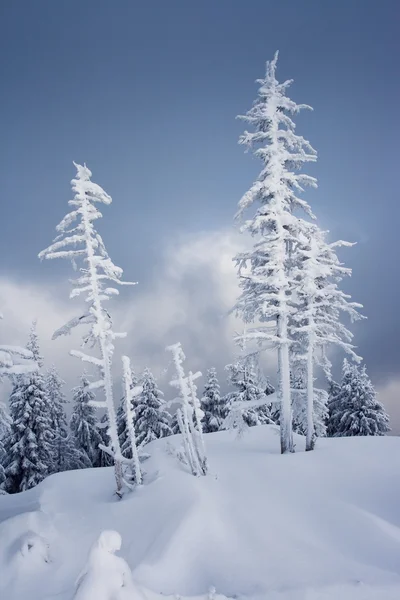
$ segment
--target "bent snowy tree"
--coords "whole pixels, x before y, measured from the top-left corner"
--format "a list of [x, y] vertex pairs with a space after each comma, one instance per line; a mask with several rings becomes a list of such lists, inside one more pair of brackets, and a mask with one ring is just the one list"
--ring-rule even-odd
[[240, 117], [253, 127], [253, 132], [245, 131], [238, 141], [249, 148], [262, 161], [263, 167], [257, 179], [239, 202], [238, 218], [257, 201], [259, 206], [253, 217], [244, 222], [242, 229], [257, 239], [252, 250], [239, 254], [235, 257], [242, 292], [235, 307], [237, 313], [245, 323], [255, 323], [244, 334], [237, 337], [238, 343], [255, 342], [261, 351], [270, 348], [276, 348], [278, 355], [278, 393], [280, 400], [281, 453], [293, 452], [292, 430], [289, 351], [290, 342], [288, 329], [291, 308], [289, 304], [290, 296], [294, 283], [290, 268], [296, 219], [293, 213], [299, 209], [312, 218], [311, 208], [299, 195], [306, 185], [316, 187], [316, 179], [298, 172], [306, 162], [316, 162], [316, 153], [308, 141], [295, 133], [295, 125], [290, 116], [304, 109], [311, 109], [307, 105], [297, 104], [285, 95], [291, 80], [279, 83], [275, 77], [278, 53], [276, 53], [273, 60], [267, 63], [265, 78], [257, 82], [261, 84], [257, 99], [246, 115]]
[[72, 281], [73, 287], [70, 298], [85, 296], [85, 311], [55, 332], [53, 339], [61, 335], [69, 334], [74, 327], [80, 324], [87, 325], [90, 330], [83, 336], [83, 345], [97, 346], [100, 354], [99, 358], [80, 351], [72, 350], [70, 354], [96, 367], [100, 372], [100, 379], [90, 384], [89, 389], [101, 389], [104, 393], [104, 400], [90, 402], [95, 406], [106, 409], [107, 415], [109, 444], [106, 450], [114, 459], [117, 493], [120, 494], [123, 482], [122, 471], [123, 458], [117, 433], [116, 417], [113, 399], [113, 384], [111, 370], [115, 339], [125, 337], [125, 333], [113, 332], [111, 316], [104, 306], [104, 302], [120, 292], [114, 287], [108, 287], [109, 282], [114, 285], [131, 284], [120, 280], [123, 273], [121, 268], [114, 265], [107, 252], [101, 237], [94, 228], [93, 222], [103, 216], [95, 204], [111, 205], [112, 199], [100, 186], [91, 181], [92, 173], [87, 167], [74, 163], [78, 173], [71, 183], [75, 194], [73, 199], [69, 201], [72, 211], [66, 215], [56, 228], [59, 235], [50, 246], [39, 254], [40, 259], [66, 258], [72, 261], [75, 267], [77, 261], [82, 261], [83, 265], [79, 269], [79, 276]]
[[185, 458], [188, 465], [193, 475], [198, 476], [207, 474], [208, 467], [203, 435], [201, 419], [204, 415], [202, 410], [196, 393], [197, 389], [194, 383], [195, 380], [202, 375], [200, 372], [195, 373], [189, 372], [189, 376], [185, 376], [183, 364], [186, 357], [179, 342], [166, 348], [166, 350], [172, 353], [176, 374], [176, 378], [170, 382], [170, 385], [179, 391], [179, 397], [173, 401], [180, 403], [180, 408], [177, 409], [176, 416], [183, 442]]

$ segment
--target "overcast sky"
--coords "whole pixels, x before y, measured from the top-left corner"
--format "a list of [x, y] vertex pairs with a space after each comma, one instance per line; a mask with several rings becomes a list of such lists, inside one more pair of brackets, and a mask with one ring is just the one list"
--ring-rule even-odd
[[319, 178], [319, 189], [306, 194], [323, 227], [332, 231], [332, 238], [342, 238], [359, 243], [342, 256], [354, 275], [345, 287], [364, 307], [368, 320], [356, 326], [356, 342], [373, 379], [392, 413], [395, 429], [400, 431], [396, 406], [400, 385], [400, 326], [398, 314], [398, 227], [400, 212], [397, 184], [400, 86], [398, 73], [400, 8], [397, 0], [338, 0], [326, 3], [320, 0], [204, 0], [110, 1], [102, 0], [23, 0], [0, 2], [1, 164], [0, 302], [4, 318], [2, 339], [24, 343], [30, 320], [37, 315], [47, 363], [54, 360], [70, 385], [82, 367], [66, 353], [77, 338], [50, 342], [51, 332], [77, 310], [67, 298], [70, 267], [59, 262], [40, 264], [36, 254], [54, 238], [55, 226], [67, 210], [74, 161], [87, 163], [96, 181], [113, 196], [113, 206], [104, 208], [104, 220], [98, 225], [111, 256], [139, 286], [125, 290], [114, 306], [115, 321], [130, 331], [124, 350], [130, 352], [138, 369], [148, 364], [159, 374], [169, 365], [163, 347], [181, 338], [191, 367], [206, 370], [214, 362], [220, 369], [233, 358], [231, 338], [236, 324], [223, 316], [236, 298], [236, 277], [230, 259], [243, 242], [232, 226], [237, 203], [261, 167], [236, 142], [244, 125], [234, 118], [249, 109], [257, 91], [255, 79], [264, 75], [265, 63], [279, 49], [278, 78], [295, 80], [289, 94], [298, 102], [313, 105], [314, 112], [300, 116], [297, 129], [318, 149], [319, 162], [307, 171]]

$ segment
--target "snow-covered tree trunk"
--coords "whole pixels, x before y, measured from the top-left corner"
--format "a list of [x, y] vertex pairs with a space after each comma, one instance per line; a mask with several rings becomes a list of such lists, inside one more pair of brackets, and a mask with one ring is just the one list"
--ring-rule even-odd
[[278, 318], [278, 336], [281, 341], [278, 348], [278, 361], [279, 387], [278, 389], [280, 401], [280, 430], [281, 452], [283, 454], [293, 451], [292, 421], [291, 402], [290, 379], [289, 345], [288, 336], [287, 317], [283, 316]]
[[[313, 450], [315, 445], [314, 409], [314, 358], [313, 353], [314, 343], [313, 336], [310, 336], [307, 357], [307, 422], [306, 445], [306, 451]], [[310, 321], [311, 328], [313, 325]]]
[[134, 480], [137, 485], [141, 485], [143, 480], [139, 459], [135, 430], [135, 414], [132, 402], [133, 398], [139, 394], [142, 388], [133, 388], [132, 374], [129, 356], [122, 356], [123, 368], [124, 393], [125, 401], [125, 405], [126, 419], [131, 449], [134, 479]]
[[[112, 443], [112, 449], [115, 466], [115, 474], [117, 493], [120, 493], [123, 485], [122, 462], [122, 455], [119, 443], [117, 428], [116, 415], [113, 396], [113, 388], [111, 370], [111, 364], [113, 352], [112, 338], [109, 334], [109, 322], [106, 322], [100, 296], [101, 290], [101, 285], [99, 285], [99, 276], [97, 271], [98, 263], [98, 257], [95, 255], [91, 224], [89, 216], [89, 201], [87, 200], [82, 206], [82, 214], [83, 234], [86, 252], [89, 275], [89, 280], [90, 292], [92, 299], [92, 311], [97, 327], [97, 336], [99, 344], [101, 360], [102, 382], [105, 398], [105, 407], [108, 415], [109, 431], [109, 436]], [[71, 354], [81, 358], [87, 360], [82, 354], [72, 351]]]
[[177, 412], [177, 417], [180, 429], [182, 435], [186, 459], [193, 475], [198, 476], [205, 473], [205, 466], [206, 463], [204, 455], [204, 463], [202, 464], [197, 442], [195, 438], [196, 434], [196, 429], [194, 423], [194, 413], [196, 409], [191, 402], [191, 392], [188, 377], [185, 377], [182, 362], [186, 359], [180, 343], [178, 343], [166, 348], [172, 353], [177, 376], [177, 379], [171, 381], [170, 385], [178, 389], [180, 393], [180, 399], [181, 407]]
[[195, 432], [194, 438], [196, 451], [199, 463], [203, 474], [206, 475], [208, 468], [205, 445], [201, 420], [204, 415], [203, 411], [201, 410], [200, 403], [197, 396], [197, 388], [194, 382], [196, 379], [202, 375], [199, 371], [195, 375], [189, 370], [188, 379], [188, 384], [192, 403], [193, 417], [193, 421]]

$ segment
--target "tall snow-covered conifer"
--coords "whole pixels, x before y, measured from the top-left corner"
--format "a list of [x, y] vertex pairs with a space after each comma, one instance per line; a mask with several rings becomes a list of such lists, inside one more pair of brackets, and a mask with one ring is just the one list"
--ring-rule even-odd
[[75, 264], [79, 260], [83, 261], [79, 276], [73, 282], [73, 289], [69, 297], [85, 296], [86, 306], [82, 314], [71, 320], [54, 334], [53, 338], [69, 333], [78, 324], [89, 325], [89, 330], [83, 339], [84, 344], [96, 346], [100, 354], [100, 358], [80, 351], [71, 351], [72, 355], [98, 368], [101, 377], [98, 381], [90, 384], [90, 389], [103, 389], [105, 397], [104, 401], [93, 401], [94, 405], [107, 411], [109, 445], [106, 450], [114, 460], [117, 494], [121, 493], [123, 483], [122, 472], [122, 464], [123, 460], [117, 432], [116, 416], [113, 398], [113, 383], [111, 370], [115, 339], [125, 337], [125, 334], [113, 332], [111, 316], [104, 306], [104, 302], [120, 292], [114, 287], [110, 287], [106, 284], [121, 285], [122, 269], [114, 265], [107, 252], [101, 237], [94, 228], [93, 222], [103, 216], [96, 205], [101, 204], [109, 205], [112, 199], [101, 187], [91, 181], [91, 172], [87, 167], [74, 163], [78, 173], [72, 181], [72, 188], [75, 194], [73, 199], [69, 201], [72, 211], [66, 215], [57, 227], [59, 235], [51, 246], [39, 254], [39, 258], [44, 259], [67, 258]]
[[384, 436], [390, 431], [389, 418], [382, 404], [378, 401], [376, 392], [367, 374], [365, 365], [361, 367], [350, 363], [345, 359], [343, 365], [343, 376], [339, 387], [330, 405], [330, 413], [328, 425], [328, 436], [333, 437], [360, 436]]
[[6, 477], [6, 488], [8, 492], [13, 493], [27, 490], [35, 486], [53, 471], [53, 434], [49, 401], [46, 390], [45, 380], [39, 369], [41, 361], [35, 323], [31, 330], [27, 347], [34, 357], [36, 362], [36, 370], [30, 373], [19, 375], [13, 375], [14, 385], [9, 401], [11, 424], [11, 433], [7, 440], [5, 465]]
[[146, 368], [142, 375], [141, 380], [142, 392], [138, 395], [136, 403], [136, 420], [135, 424], [137, 436], [138, 445], [142, 446], [156, 439], [172, 435], [172, 431], [170, 425], [170, 416], [164, 407], [163, 392], [158, 388], [156, 380], [150, 370]]
[[308, 141], [295, 133], [295, 124], [290, 116], [310, 107], [303, 104], [297, 104], [285, 95], [291, 80], [280, 84], [275, 77], [278, 56], [277, 52], [273, 60], [267, 64], [265, 79], [259, 80], [260, 86], [257, 100], [247, 114], [241, 118], [251, 125], [253, 132], [244, 132], [239, 142], [246, 146], [261, 160], [263, 165], [260, 175], [239, 203], [238, 218], [254, 203], [258, 202], [259, 206], [253, 217], [244, 222], [242, 229], [256, 238], [253, 250], [236, 255], [240, 285], [242, 291], [236, 306], [236, 311], [246, 323], [255, 323], [253, 327], [239, 337], [238, 342], [256, 342], [261, 350], [272, 347], [278, 350], [278, 391], [280, 402], [281, 453], [293, 451], [291, 424], [291, 404], [289, 350], [290, 342], [288, 329], [290, 312], [289, 299], [293, 284], [290, 268], [290, 254], [294, 241], [294, 211], [299, 209], [311, 216], [311, 211], [307, 203], [298, 197], [305, 185], [316, 187], [316, 179], [299, 172], [305, 163], [316, 161], [316, 153]]
[[95, 399], [95, 395], [89, 388], [90, 383], [85, 372], [81, 376], [79, 385], [73, 389], [73, 397], [74, 405], [72, 414], [70, 420], [70, 429], [76, 441], [77, 448], [87, 456], [92, 467], [98, 466], [99, 462], [99, 446], [103, 441], [96, 423], [96, 410], [92, 404]]

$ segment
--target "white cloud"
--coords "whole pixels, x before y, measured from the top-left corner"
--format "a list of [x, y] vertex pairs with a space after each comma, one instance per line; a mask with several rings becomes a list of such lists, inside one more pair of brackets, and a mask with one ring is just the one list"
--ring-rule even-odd
[[[233, 333], [243, 326], [232, 316], [226, 316], [239, 294], [236, 272], [231, 258], [243, 248], [244, 238], [233, 231], [218, 231], [178, 237], [165, 248], [162, 261], [150, 279], [133, 287], [121, 288], [121, 296], [112, 300], [110, 306], [116, 330], [128, 332], [128, 337], [116, 343], [115, 367], [116, 375], [120, 373], [119, 358], [122, 352], [130, 355], [134, 366], [138, 371], [149, 365], [158, 377], [163, 373], [171, 360], [164, 350], [167, 345], [181, 341], [187, 357], [187, 368], [205, 371], [211, 366], [217, 366], [222, 384], [225, 377], [223, 367], [233, 359], [236, 350], [232, 341]], [[37, 317], [42, 351], [47, 365], [55, 362], [70, 389], [75, 384], [83, 368], [82, 363], [68, 354], [69, 350], [80, 346], [80, 333], [78, 328], [71, 336], [50, 340], [53, 332], [75, 314], [79, 313], [79, 300], [69, 300], [66, 282], [56, 282], [47, 286], [14, 280], [3, 276], [0, 280], [0, 308], [5, 318], [0, 322], [1, 339], [5, 343], [25, 345], [32, 320]], [[400, 434], [400, 377], [391, 380], [379, 389], [379, 397], [390, 414], [393, 433]], [[275, 369], [275, 359], [272, 353], [265, 357], [266, 370], [271, 374]], [[163, 389], [168, 393], [169, 372], [162, 380]], [[7, 387], [2, 385], [0, 394], [7, 394]]]
[[[122, 352], [129, 354], [136, 369], [140, 370], [148, 365], [160, 376], [170, 361], [164, 347], [180, 340], [187, 355], [188, 368], [204, 370], [215, 364], [222, 372], [224, 365], [232, 359], [235, 350], [231, 339], [235, 328], [235, 318], [227, 315], [238, 294], [236, 274], [232, 258], [241, 247], [242, 239], [236, 232], [221, 232], [202, 233], [178, 238], [165, 249], [162, 262], [156, 269], [152, 278], [132, 288], [122, 288], [120, 297], [111, 301], [110, 307], [113, 317], [115, 330], [128, 332], [128, 339], [116, 342], [115, 364], [119, 372], [119, 357]], [[5, 342], [25, 345], [31, 322], [38, 317], [38, 331], [46, 364], [55, 363], [70, 388], [75, 383], [84, 366], [78, 360], [69, 356], [68, 350], [79, 347], [80, 342], [79, 329], [71, 336], [51, 340], [52, 333], [79, 311], [79, 300], [68, 300], [64, 281], [47, 286], [1, 277], [0, 282], [0, 306], [5, 318], [0, 324], [1, 337]]]

